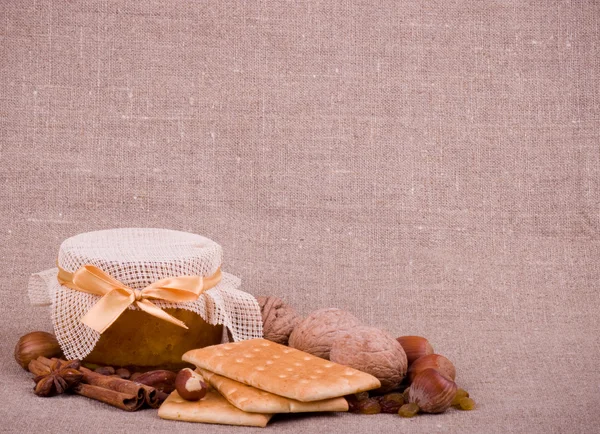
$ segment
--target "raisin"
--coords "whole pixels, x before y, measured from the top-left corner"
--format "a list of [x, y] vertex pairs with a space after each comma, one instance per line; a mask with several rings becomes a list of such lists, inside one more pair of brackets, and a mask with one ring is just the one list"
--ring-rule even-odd
[[360, 401], [365, 400], [369, 398], [369, 393], [365, 391], [366, 392], [362, 392], [354, 394], [354, 395], [358, 401]]
[[357, 402], [355, 412], [362, 414], [374, 414], [381, 413], [381, 406], [377, 399], [371, 398], [361, 400]]
[[409, 418], [414, 416], [418, 413], [419, 409], [418, 405], [415, 403], [409, 403], [401, 406], [398, 412], [399, 415], [403, 417]]
[[461, 410], [465, 410], [467, 411], [472, 410], [474, 409], [476, 405], [474, 400], [468, 397], [464, 397], [459, 400], [459, 405]]
[[465, 397], [469, 397], [469, 393], [465, 390], [461, 388], [460, 387], [457, 391], [455, 396], [451, 404], [451, 405], [456, 406], [458, 406], [461, 399]]
[[403, 393], [399, 393], [390, 393], [383, 396], [378, 400], [380, 404], [382, 413], [396, 414], [400, 408], [404, 403]]
[[362, 392], [356, 394], [346, 395], [345, 398], [347, 400], [349, 408], [349, 412], [354, 412], [354, 413], [358, 412], [358, 407], [357, 407], [359, 402], [369, 399], [369, 395], [368, 392]]

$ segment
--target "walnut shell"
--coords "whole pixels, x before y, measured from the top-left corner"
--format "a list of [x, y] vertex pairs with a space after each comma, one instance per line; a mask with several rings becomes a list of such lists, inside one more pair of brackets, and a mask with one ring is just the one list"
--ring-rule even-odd
[[360, 325], [360, 321], [353, 315], [346, 311], [335, 308], [325, 308], [313, 312], [305, 319], [296, 326], [289, 337], [289, 346], [325, 359], [329, 359], [329, 355], [333, 341], [340, 335]]
[[355, 328], [341, 335], [333, 342], [330, 355], [331, 361], [354, 368], [372, 375], [379, 379], [382, 387], [377, 391], [386, 392], [398, 388], [407, 372], [407, 359], [406, 354], [399, 342], [385, 331], [372, 327], [363, 327]]
[[261, 310], [263, 321], [263, 335], [265, 339], [284, 345], [287, 345], [290, 334], [294, 328], [302, 319], [291, 306], [287, 305], [284, 301], [277, 297], [271, 296], [259, 296], [257, 299]]

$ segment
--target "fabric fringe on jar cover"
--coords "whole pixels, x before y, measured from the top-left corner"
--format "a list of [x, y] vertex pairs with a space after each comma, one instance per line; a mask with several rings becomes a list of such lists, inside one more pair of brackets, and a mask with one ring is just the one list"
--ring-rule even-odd
[[[60, 246], [57, 265], [67, 272], [74, 273], [84, 265], [93, 265], [128, 287], [138, 291], [159, 280], [179, 276], [211, 276], [219, 271], [222, 260], [222, 248], [216, 242], [196, 234], [164, 229], [144, 228], [123, 228], [83, 233], [65, 240]], [[75, 290], [61, 284], [57, 278], [59, 268], [53, 268], [31, 275], [28, 291], [32, 305], [51, 305], [53, 326], [57, 338], [67, 359], [84, 359], [94, 348], [102, 334], [79, 320], [100, 300], [101, 296]], [[154, 299], [150, 301], [159, 308], [176, 308], [188, 310], [202, 317], [208, 324], [228, 327], [234, 341], [262, 337], [262, 316], [257, 300], [251, 295], [238, 289], [242, 283], [238, 277], [222, 272], [220, 281], [213, 287], [201, 293], [195, 301], [175, 303]], [[140, 310], [135, 305], [131, 304], [128, 309]]]

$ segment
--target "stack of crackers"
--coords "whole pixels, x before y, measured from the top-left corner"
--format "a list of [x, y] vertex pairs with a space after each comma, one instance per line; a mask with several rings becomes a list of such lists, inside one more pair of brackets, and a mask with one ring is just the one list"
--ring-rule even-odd
[[366, 373], [319, 358], [307, 353], [263, 339], [254, 339], [245, 341], [217, 345], [189, 351], [183, 355], [183, 360], [197, 366], [198, 370], [211, 386], [205, 398], [197, 402], [185, 401], [174, 391], [161, 406], [158, 413], [161, 418], [184, 421], [265, 427], [275, 413], [317, 412], [324, 411], [348, 411], [348, 403], [342, 396], [378, 388], [380, 384], [378, 379]]

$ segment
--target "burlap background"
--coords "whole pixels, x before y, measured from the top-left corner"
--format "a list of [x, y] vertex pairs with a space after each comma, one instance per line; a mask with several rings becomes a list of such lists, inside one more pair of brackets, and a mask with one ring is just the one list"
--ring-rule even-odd
[[422, 333], [457, 364], [459, 384], [473, 392], [479, 410], [405, 420], [392, 416], [325, 415], [275, 419], [268, 429], [280, 432], [595, 432], [600, 422], [599, 325], [600, 181], [599, 3], [595, 1], [505, 0], [483, 1], [208, 1], [36, 1], [2, 1], [0, 87], [0, 230], [3, 396], [0, 405], [0, 429], [11, 431], [109, 432], [130, 430], [228, 432], [232, 429], [161, 421], [152, 410], [130, 415], [79, 397], [34, 398], [31, 379], [11, 359], [16, 337], [30, 330], [51, 327], [46, 309], [29, 307], [25, 289], [28, 273], [53, 266], [60, 241], [76, 233], [101, 228], [136, 226], [166, 227], [202, 233], [223, 244], [226, 270], [242, 277], [247, 292], [282, 296], [304, 313], [323, 306], [339, 306], [395, 334]]

